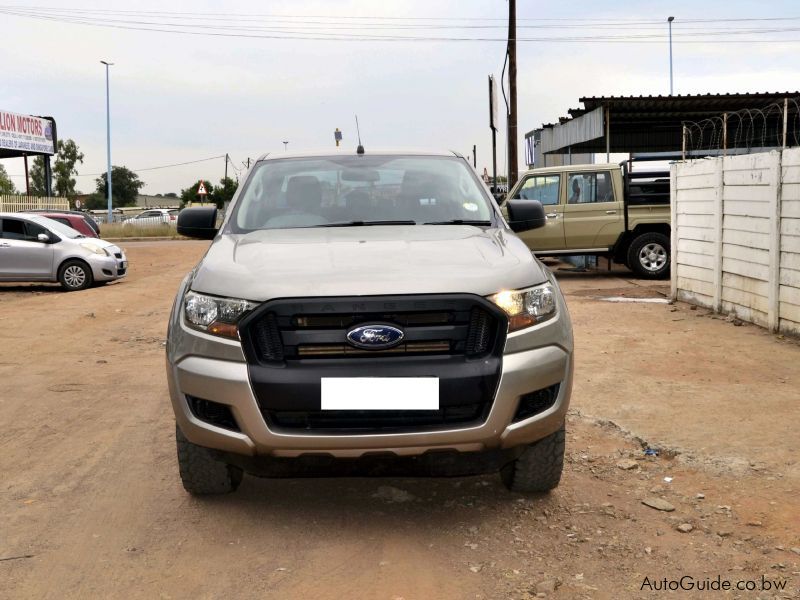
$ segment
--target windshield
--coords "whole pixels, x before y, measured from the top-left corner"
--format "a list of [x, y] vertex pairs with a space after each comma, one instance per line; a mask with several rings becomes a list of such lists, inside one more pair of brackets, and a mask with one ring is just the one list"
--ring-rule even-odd
[[40, 216], [34, 216], [29, 219], [66, 238], [73, 239], [82, 237], [86, 237], [76, 230], [52, 219]]
[[377, 156], [357, 156], [296, 158], [265, 161], [256, 166], [235, 206], [230, 225], [234, 232], [246, 232], [255, 230], [348, 225], [391, 224], [435, 224], [457, 222], [488, 226], [493, 220], [493, 210], [475, 175], [462, 159], [455, 157], [423, 156]]

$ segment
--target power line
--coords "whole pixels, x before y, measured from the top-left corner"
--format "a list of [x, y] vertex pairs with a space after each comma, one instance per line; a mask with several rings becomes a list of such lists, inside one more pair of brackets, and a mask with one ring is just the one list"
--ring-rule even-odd
[[[217, 159], [225, 157], [225, 154], [221, 155], [185, 162], [138, 169], [128, 169], [135, 173], [157, 170], [188, 165]], [[101, 173], [78, 174], [77, 177], [100, 176], [107, 173], [105, 171]]]
[[[217, 20], [235, 20], [259, 18], [298, 20], [317, 19], [327, 19], [335, 21], [358, 21], [365, 20], [397, 22], [506, 22], [506, 18], [494, 17], [456, 17], [368, 15], [296, 15], [281, 13], [262, 13], [198, 12], [130, 10], [112, 9], [59, 8], [39, 6], [4, 5], [0, 9], [28, 11], [45, 11], [65, 13], [84, 13], [134, 15], [149, 15], [201, 20], [213, 17]], [[536, 17], [534, 18], [518, 18], [518, 22], [567, 22], [573, 24], [603, 22], [607, 22], [613, 19], [613, 25], [626, 24], [658, 24], [663, 26], [663, 19], [620, 18], [614, 17], [566, 17], [556, 18]], [[687, 18], [681, 19], [681, 23], [708, 23], [800, 20], [800, 16], [781, 16], [779, 17], [752, 17], [695, 19]]]
[[[43, 20], [106, 28], [134, 30], [197, 36], [239, 38], [329, 41], [456, 42], [508, 42], [507, 38], [498, 37], [454, 36], [423, 36], [335, 33], [316, 31], [263, 28], [245, 28], [233, 26], [201, 25], [188, 25], [147, 21], [127, 21], [116, 19], [62, 16], [0, 8], [0, 14]], [[734, 40], [716, 39], [682, 39], [697, 36], [748, 35], [760, 33], [779, 33], [800, 31], [800, 27], [760, 28], [703, 31], [698, 33], [688, 32], [675, 35], [676, 42], [685, 44], [708, 43], [797, 43], [798, 39], [738, 39]], [[517, 37], [515, 41], [523, 42], [638, 43], [662, 43], [667, 37], [663, 34], [627, 34], [621, 35], [572, 36], [564, 37]], [[193, 27], [201, 31], [187, 29]], [[254, 30], [262, 33], [247, 32]]]

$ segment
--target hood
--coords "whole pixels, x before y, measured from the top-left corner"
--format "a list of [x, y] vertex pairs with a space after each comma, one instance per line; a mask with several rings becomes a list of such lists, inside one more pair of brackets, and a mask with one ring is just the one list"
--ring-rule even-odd
[[471, 293], [485, 296], [501, 290], [527, 287], [546, 281], [546, 276], [542, 267], [521, 240], [505, 230], [453, 225], [443, 226], [375, 226], [263, 230], [245, 234], [224, 233], [215, 240], [197, 269], [191, 288], [196, 291], [257, 301], [286, 297], [447, 293]]

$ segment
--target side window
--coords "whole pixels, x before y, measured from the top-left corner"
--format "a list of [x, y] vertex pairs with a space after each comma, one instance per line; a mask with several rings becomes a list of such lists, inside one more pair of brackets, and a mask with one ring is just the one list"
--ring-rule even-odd
[[531, 176], [526, 178], [517, 193], [516, 198], [520, 199], [537, 200], [543, 205], [554, 205], [559, 204], [560, 174], [553, 175]]
[[38, 241], [37, 236], [41, 233], [47, 234], [47, 230], [43, 227], [35, 223], [25, 222], [26, 236], [27, 241]]
[[614, 201], [613, 187], [611, 181], [611, 172], [581, 172], [568, 174], [568, 187], [567, 191], [568, 199], [568, 204], [580, 204], [585, 203], [608, 202]]
[[[71, 224], [69, 220], [65, 218], [61, 217], [48, 217], [64, 225], [72, 227], [71, 226]], [[112, 180], [112, 184], [113, 186], [113, 182]]]
[[24, 224], [21, 220], [5, 218], [2, 221], [2, 238], [7, 239], [24, 240], [26, 236]]

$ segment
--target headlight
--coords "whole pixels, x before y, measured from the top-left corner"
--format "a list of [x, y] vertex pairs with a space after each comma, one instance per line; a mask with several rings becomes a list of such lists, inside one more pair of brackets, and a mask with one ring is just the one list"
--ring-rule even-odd
[[238, 329], [237, 324], [241, 317], [255, 306], [253, 303], [239, 299], [215, 297], [188, 291], [184, 299], [184, 315], [187, 322], [191, 327], [211, 334], [238, 340]]
[[93, 243], [81, 243], [80, 246], [87, 250], [96, 254], [101, 255], [109, 256], [110, 254], [103, 248]]
[[502, 291], [487, 298], [504, 310], [509, 315], [509, 331], [514, 331], [540, 323], [554, 317], [557, 313], [556, 302], [556, 291], [549, 282], [535, 287], [522, 290]]

